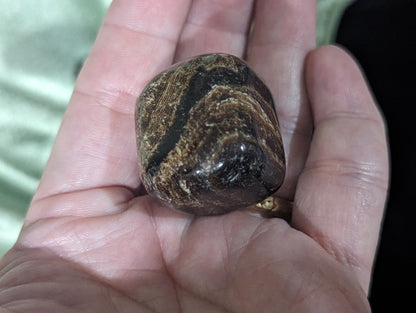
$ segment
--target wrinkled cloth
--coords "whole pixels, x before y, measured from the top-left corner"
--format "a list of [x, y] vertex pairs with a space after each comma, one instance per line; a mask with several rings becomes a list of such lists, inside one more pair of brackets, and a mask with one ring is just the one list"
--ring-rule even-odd
[[[0, 257], [13, 245], [17, 238], [32, 196], [36, 189], [44, 167], [46, 163], [78, 73], [93, 44], [103, 17], [112, 0], [14, 0], [0, 1], [0, 221]], [[336, 28], [339, 18], [345, 7], [352, 0], [318, 0], [317, 19], [317, 41], [319, 45], [333, 42]]]

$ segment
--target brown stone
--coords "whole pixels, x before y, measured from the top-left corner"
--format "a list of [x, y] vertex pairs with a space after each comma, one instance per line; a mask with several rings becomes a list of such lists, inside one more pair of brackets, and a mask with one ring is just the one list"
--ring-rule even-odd
[[148, 192], [170, 207], [198, 215], [209, 215], [226, 213], [233, 210], [243, 208], [260, 202], [275, 192], [283, 182], [285, 171], [285, 161], [282, 140], [271, 94], [267, 87], [245, 63], [236, 57], [224, 54], [211, 54], [197, 57], [171, 68], [155, 77], [146, 87], [137, 102], [136, 125], [139, 162], [143, 184]]

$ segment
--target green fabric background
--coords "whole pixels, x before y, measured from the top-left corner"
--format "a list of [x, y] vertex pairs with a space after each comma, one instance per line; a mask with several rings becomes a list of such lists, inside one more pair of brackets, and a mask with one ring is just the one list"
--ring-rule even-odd
[[[76, 76], [94, 41], [103, 16], [112, 0], [0, 0], [0, 257], [13, 245], [19, 233], [27, 209], [49, 155], [54, 139], [73, 88]], [[352, 0], [318, 0], [318, 11], [317, 40], [319, 45], [332, 42], [339, 18], [345, 7]]]

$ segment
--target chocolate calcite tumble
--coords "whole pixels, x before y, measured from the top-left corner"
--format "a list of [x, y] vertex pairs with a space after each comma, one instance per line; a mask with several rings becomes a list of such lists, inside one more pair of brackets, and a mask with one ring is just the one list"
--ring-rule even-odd
[[215, 215], [250, 206], [263, 200], [275, 192], [283, 182], [285, 171], [285, 161], [282, 140], [271, 94], [267, 87], [247, 65], [237, 57], [225, 54], [210, 54], [193, 58], [187, 62], [176, 65], [155, 77], [145, 88], [138, 100], [136, 114], [136, 126], [139, 162], [141, 178], [146, 190], [164, 203], [173, 208], [197, 215]]

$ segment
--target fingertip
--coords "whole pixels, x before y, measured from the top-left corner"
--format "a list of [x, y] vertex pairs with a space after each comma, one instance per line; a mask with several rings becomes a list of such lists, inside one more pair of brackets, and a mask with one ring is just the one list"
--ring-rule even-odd
[[328, 45], [317, 48], [310, 52], [307, 56], [305, 64], [305, 80], [307, 92], [311, 100], [312, 108], [315, 124], [326, 118], [329, 115], [341, 113], [354, 114], [371, 117], [376, 117], [381, 118], [380, 112], [376, 105], [364, 73], [352, 54], [342, 47], [333, 45]]
[[[326, 46], [322, 46], [309, 52], [306, 58], [305, 69], [305, 74], [307, 86], [310, 92], [316, 92], [316, 87], [325, 88], [324, 90], [331, 93], [336, 93], [345, 86], [345, 80], [350, 78], [351, 74], [357, 76], [358, 72], [357, 64], [355, 63], [350, 54], [340, 47], [332, 45], [328, 45]], [[344, 84], [339, 84], [340, 80], [344, 81]]]
[[310, 51], [307, 56], [306, 61], [307, 71], [312, 69], [317, 65], [324, 66], [329, 64], [332, 65], [335, 59], [338, 62], [344, 62], [351, 63], [353, 57], [351, 53], [350, 53], [342, 47], [337, 45], [326, 45], [315, 48], [315, 49]]

